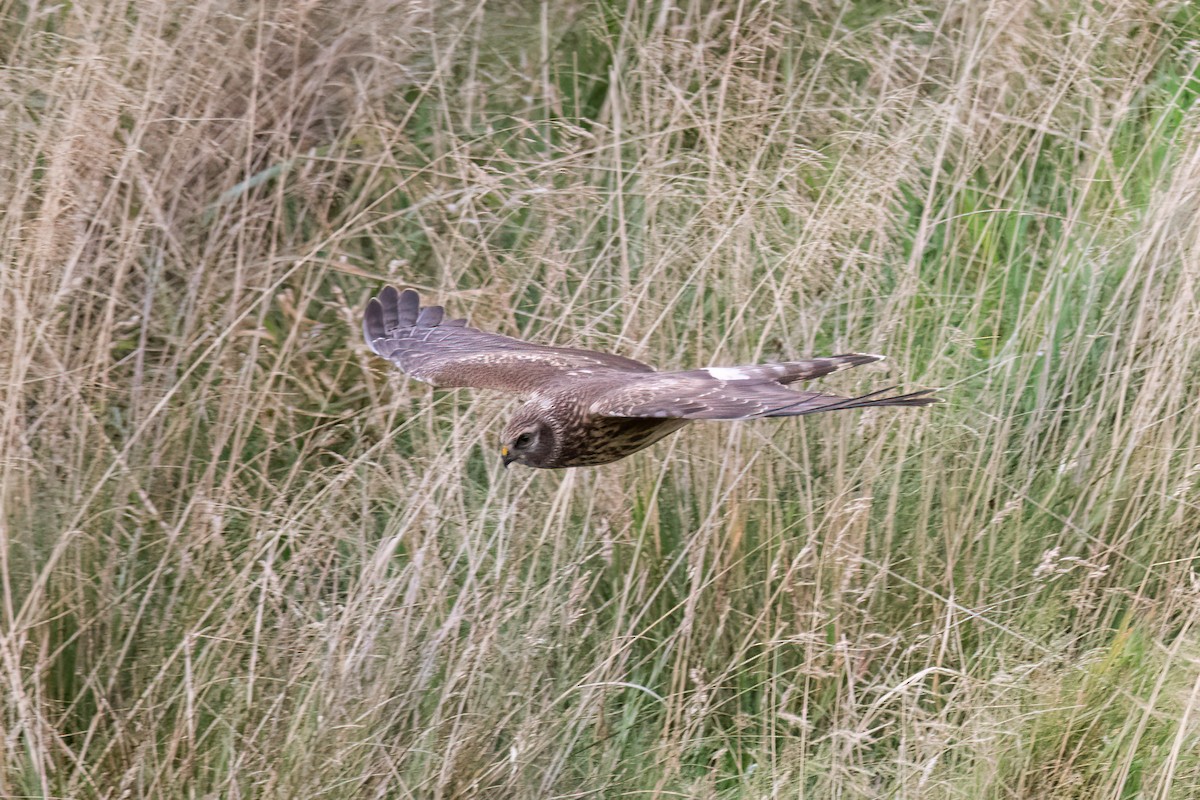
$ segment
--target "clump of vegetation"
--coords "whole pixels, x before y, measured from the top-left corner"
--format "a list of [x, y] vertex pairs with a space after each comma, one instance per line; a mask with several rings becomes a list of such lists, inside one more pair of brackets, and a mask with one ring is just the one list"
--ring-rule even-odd
[[[361, 2], [338, 9], [299, 4], [135, 1], [8, 7], [0, 38], [5, 60], [0, 292], [0, 676], [0, 795], [50, 797], [1194, 797], [1198, 790], [1200, 479], [1200, 137], [1197, 12], [1189, 4], [747, 4], [735, 2], [487, 4]], [[494, 442], [510, 400], [406, 383], [360, 343], [359, 309], [383, 281], [412, 286], [482, 326], [551, 343], [607, 348], [666, 368], [862, 350], [892, 357], [823, 384], [833, 390], [944, 385], [945, 407], [693, 428], [637, 456], [602, 468], [551, 473], [502, 469]]]

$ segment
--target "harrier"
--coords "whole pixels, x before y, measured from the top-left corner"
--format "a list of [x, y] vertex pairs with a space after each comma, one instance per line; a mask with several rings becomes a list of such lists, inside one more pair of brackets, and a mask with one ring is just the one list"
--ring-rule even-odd
[[696, 420], [732, 420], [803, 415], [827, 411], [886, 406], [924, 406], [940, 401], [928, 390], [880, 398], [889, 388], [856, 397], [792, 391], [785, 385], [879, 360], [884, 356], [857, 353], [787, 362], [663, 372], [630, 358], [592, 350], [544, 346], [468, 327], [463, 319], [446, 320], [442, 306], [420, 306], [418, 292], [388, 286], [367, 304], [363, 322], [364, 337], [372, 351], [396, 364], [407, 375], [437, 387], [469, 387], [500, 390], [528, 397], [503, 430], [500, 451], [505, 467], [514, 462], [539, 469], [599, 465], [619, 460], [644, 448]]

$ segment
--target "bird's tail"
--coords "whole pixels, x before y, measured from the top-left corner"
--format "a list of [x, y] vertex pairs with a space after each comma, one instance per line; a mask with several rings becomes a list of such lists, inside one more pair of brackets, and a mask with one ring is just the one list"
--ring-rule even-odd
[[944, 402], [941, 398], [932, 396], [938, 389], [929, 389], [893, 396], [879, 396], [898, 388], [893, 386], [854, 397], [843, 397], [832, 395], [808, 395], [804, 400], [792, 405], [775, 408], [761, 416], [796, 416], [831, 411], [892, 406], [915, 407], [926, 406]]

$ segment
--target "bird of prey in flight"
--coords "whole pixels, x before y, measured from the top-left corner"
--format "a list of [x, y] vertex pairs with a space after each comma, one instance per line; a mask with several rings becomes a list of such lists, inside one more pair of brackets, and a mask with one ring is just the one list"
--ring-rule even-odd
[[388, 286], [368, 302], [363, 319], [364, 336], [369, 347], [411, 377], [438, 387], [467, 387], [498, 390], [526, 397], [501, 434], [501, 456], [506, 467], [513, 462], [536, 468], [558, 468], [607, 464], [633, 454], [696, 420], [737, 420], [804, 415], [829, 411], [890, 406], [925, 406], [941, 401], [926, 390], [886, 397], [889, 388], [854, 397], [788, 389], [787, 385], [878, 360], [884, 356], [857, 353], [765, 364], [660, 372], [640, 361], [600, 351], [540, 345], [469, 327], [464, 319], [445, 319], [442, 306], [421, 306], [417, 292]]

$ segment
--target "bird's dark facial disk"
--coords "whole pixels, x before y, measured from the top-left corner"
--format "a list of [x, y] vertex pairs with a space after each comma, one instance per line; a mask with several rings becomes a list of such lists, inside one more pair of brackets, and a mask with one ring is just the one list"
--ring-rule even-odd
[[539, 439], [540, 429], [535, 427], [521, 431], [509, 442], [502, 443], [501, 453], [505, 468], [511, 463], [524, 461], [536, 446]]

